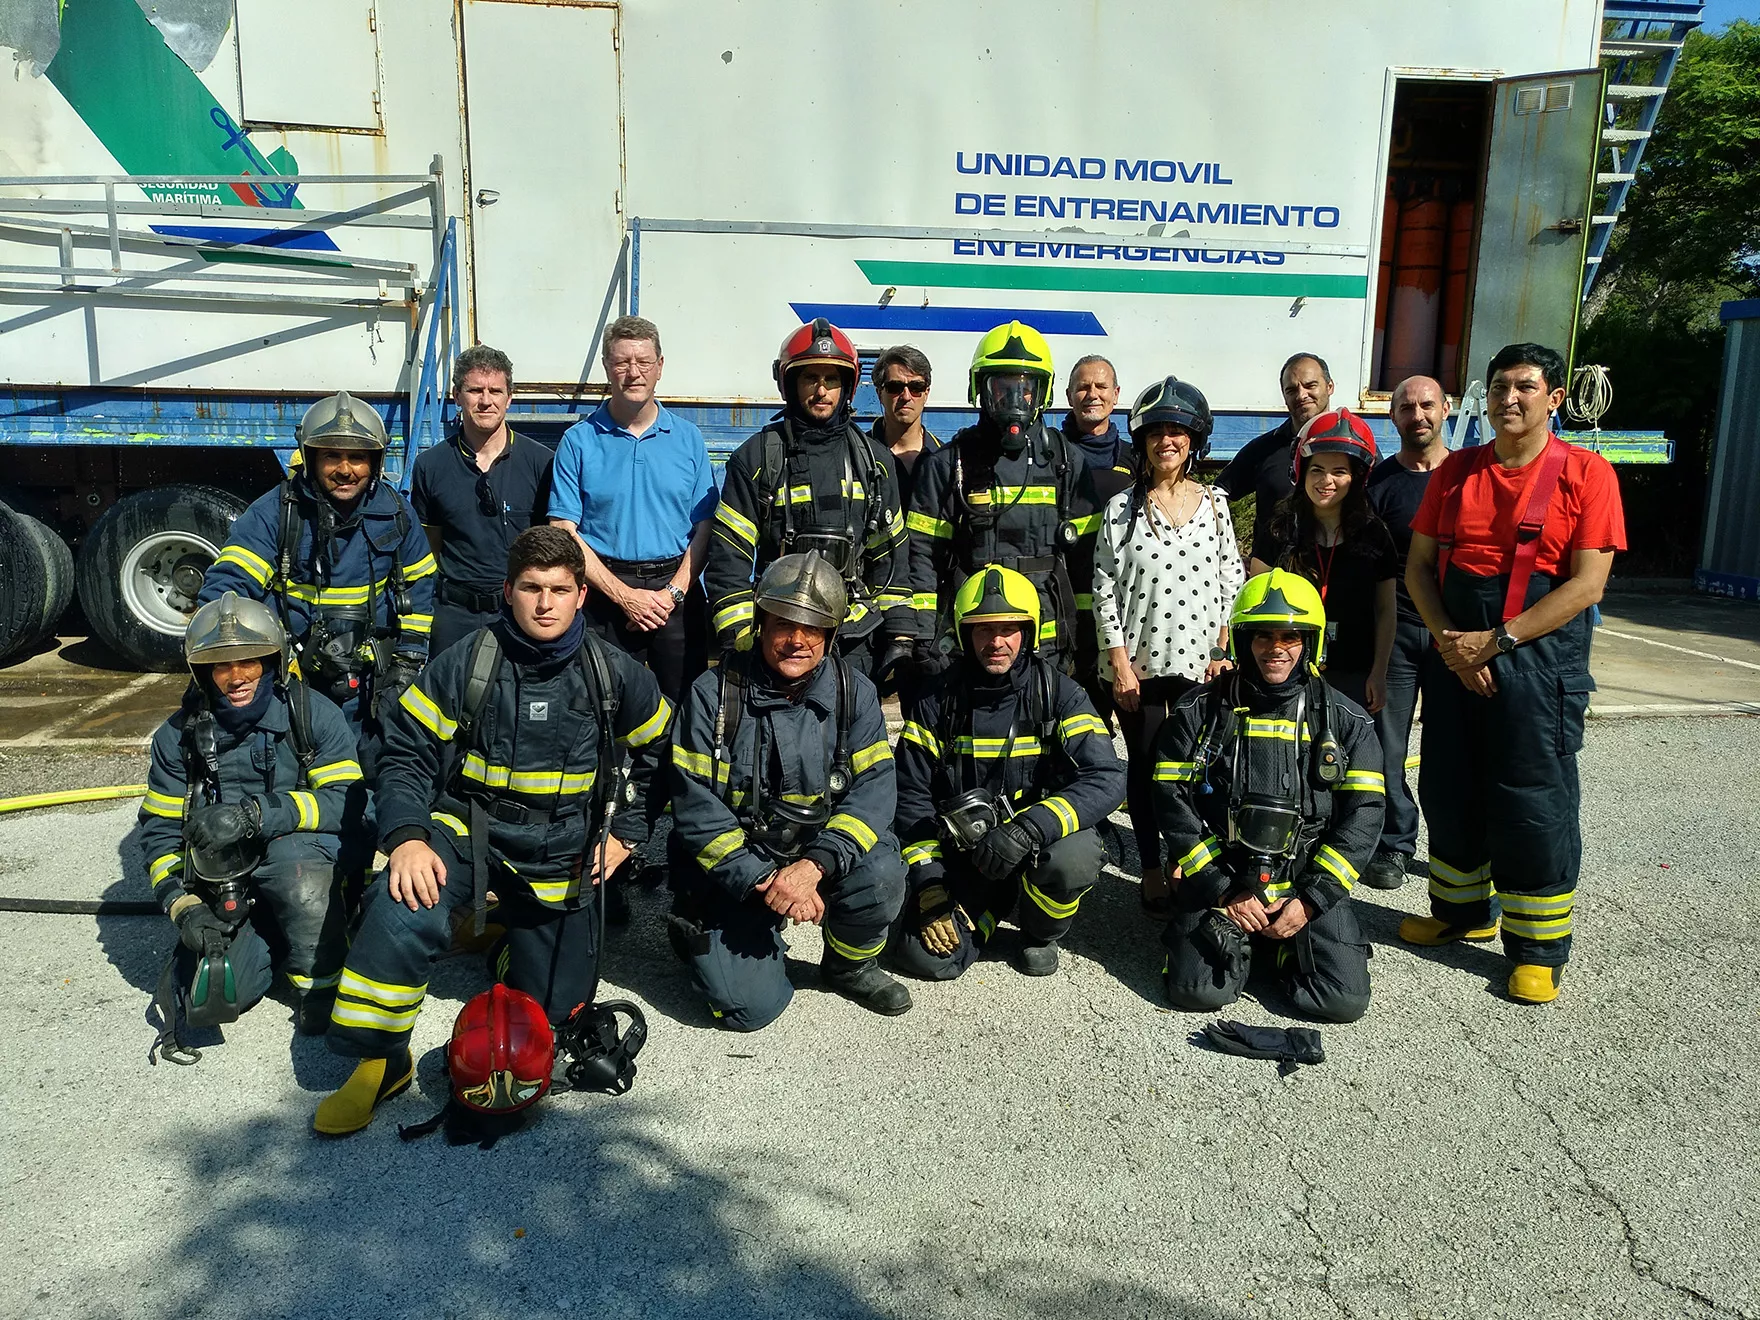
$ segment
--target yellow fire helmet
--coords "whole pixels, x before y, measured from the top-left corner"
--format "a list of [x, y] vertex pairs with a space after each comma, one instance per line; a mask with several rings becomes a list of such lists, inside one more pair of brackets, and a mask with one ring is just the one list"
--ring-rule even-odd
[[1252, 577], [1242, 587], [1236, 599], [1230, 619], [1230, 655], [1238, 659], [1244, 650], [1237, 642], [1238, 632], [1273, 628], [1290, 629], [1312, 634], [1309, 661], [1314, 668], [1324, 663], [1327, 619], [1319, 591], [1305, 577], [1280, 569], [1274, 570]]
[[991, 563], [981, 567], [965, 580], [955, 596], [953, 607], [955, 628], [964, 644], [964, 630], [971, 625], [983, 622], [1020, 622], [1026, 625], [1026, 646], [1030, 648], [1036, 644], [1040, 621], [1040, 596], [1031, 581], [1017, 571]]
[[1054, 366], [1050, 346], [1042, 334], [1032, 327], [1017, 321], [994, 327], [981, 338], [972, 358], [969, 374], [968, 401], [983, 408], [983, 401], [980, 396], [980, 380], [984, 375], [1025, 373], [1041, 378], [1034, 421], [1050, 400], [1055, 382]]

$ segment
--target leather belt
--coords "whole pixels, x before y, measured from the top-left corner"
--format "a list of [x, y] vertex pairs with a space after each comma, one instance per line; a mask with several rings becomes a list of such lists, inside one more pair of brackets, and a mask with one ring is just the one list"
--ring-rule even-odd
[[477, 613], [498, 613], [501, 605], [500, 592], [480, 592], [448, 580], [442, 580], [438, 589], [439, 596], [446, 602]]
[[637, 561], [607, 558], [601, 557], [601, 562], [615, 574], [642, 577], [651, 577], [671, 574], [677, 570], [683, 558], [682, 554], [667, 558]]

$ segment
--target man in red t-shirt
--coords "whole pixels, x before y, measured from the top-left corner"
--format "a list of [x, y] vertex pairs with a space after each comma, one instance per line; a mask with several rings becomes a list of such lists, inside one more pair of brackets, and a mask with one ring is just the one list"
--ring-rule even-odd
[[1429, 829], [1431, 915], [1402, 921], [1401, 938], [1421, 946], [1494, 939], [1500, 931], [1514, 967], [1507, 985], [1512, 998], [1537, 1004], [1555, 999], [1568, 952], [1581, 849], [1578, 755], [1589, 697], [1590, 607], [1600, 601], [1616, 550], [1626, 549], [1621, 501], [1615, 472], [1604, 458], [1552, 436], [1549, 419], [1565, 398], [1566, 368], [1559, 354], [1535, 343], [1506, 346], [1490, 361], [1488, 399], [1493, 444], [1454, 453], [1436, 471], [1414, 521], [1405, 583], [1444, 661], [1425, 678], [1420, 795]]

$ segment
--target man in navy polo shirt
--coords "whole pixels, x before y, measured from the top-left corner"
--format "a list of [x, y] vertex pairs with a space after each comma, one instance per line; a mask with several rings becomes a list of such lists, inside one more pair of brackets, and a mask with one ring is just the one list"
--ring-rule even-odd
[[663, 369], [659, 330], [647, 319], [627, 315], [610, 323], [603, 336], [602, 358], [610, 385], [607, 399], [590, 417], [568, 429], [559, 447], [549, 513], [551, 521], [575, 533], [584, 547], [591, 593], [587, 603], [588, 623], [652, 670], [665, 697], [676, 705], [692, 681], [707, 668], [707, 606], [699, 580], [718, 497], [704, 437], [695, 425], [664, 408], [654, 397]]
[[480, 344], [459, 354], [453, 373], [453, 398], [459, 410], [458, 430], [446, 441], [420, 454], [411, 473], [410, 502], [427, 535], [440, 572], [429, 653], [433, 657], [499, 616], [508, 550], [520, 532], [546, 518], [554, 453], [540, 442], [513, 434], [504, 421], [511, 394], [513, 366], [505, 352]]

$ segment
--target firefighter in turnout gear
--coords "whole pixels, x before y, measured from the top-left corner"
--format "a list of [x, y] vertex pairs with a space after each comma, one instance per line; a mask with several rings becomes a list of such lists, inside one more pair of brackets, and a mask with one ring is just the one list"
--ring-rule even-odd
[[723, 651], [749, 649], [755, 634], [753, 584], [779, 556], [815, 551], [839, 573], [850, 606], [838, 629], [840, 651], [861, 673], [880, 672], [911, 652], [916, 623], [911, 606], [908, 551], [892, 453], [856, 427], [850, 417], [859, 370], [855, 346], [841, 330], [819, 317], [788, 335], [772, 368], [785, 407], [732, 455], [727, 463], [704, 573], [714, 629]]
[[434, 961], [450, 946], [452, 911], [468, 904], [480, 933], [488, 889], [499, 897], [496, 920], [507, 931], [488, 956], [496, 980], [536, 997], [554, 1025], [591, 997], [597, 982], [601, 909], [594, 892], [648, 834], [644, 811], [619, 808], [642, 799], [665, 747], [673, 713], [649, 671], [584, 629], [585, 565], [577, 540], [561, 528], [542, 526], [522, 531], [510, 551], [502, 619], [443, 653], [405, 690], [387, 728], [378, 792], [378, 819], [390, 867], [374, 881], [342, 975], [328, 1035], [333, 1051], [362, 1060], [348, 1082], [319, 1106], [313, 1125], [322, 1133], [343, 1134], [365, 1127], [379, 1103], [407, 1087], [413, 1071], [408, 1043]]
[[339, 832], [347, 789], [362, 779], [353, 733], [335, 705], [288, 676], [288, 642], [272, 609], [229, 592], [197, 610], [185, 635], [185, 654], [193, 676], [180, 710], [158, 728], [152, 740], [147, 792], [140, 811], [139, 840], [154, 896], [178, 928], [179, 944], [160, 987], [159, 1006], [166, 1042], [175, 1038], [179, 1014], [193, 1027], [215, 1026], [234, 1019], [269, 991], [274, 968], [286, 976], [301, 1032], [324, 1031], [347, 943], [336, 881]]
[[954, 602], [954, 623], [964, 657], [911, 701], [898, 745], [898, 832], [910, 870], [910, 887], [893, 956], [904, 971], [929, 979], [954, 979], [967, 969], [1016, 905], [1022, 940], [1014, 965], [1027, 976], [1055, 972], [1059, 945], [1104, 860], [1096, 827], [1123, 801], [1127, 778], [1107, 730], [1081, 686], [1036, 653], [1041, 598], [1030, 580], [1014, 570], [986, 564], [964, 582]]
[[1077, 599], [1091, 601], [1092, 545], [1100, 520], [1092, 476], [1080, 452], [1061, 430], [1045, 425], [1043, 415], [1055, 381], [1050, 347], [1038, 331], [1017, 321], [996, 327], [981, 339], [970, 366], [969, 397], [979, 410], [979, 423], [957, 433], [948, 445], [920, 459], [906, 521], [910, 543], [911, 587], [919, 637], [933, 637], [938, 610], [945, 612], [964, 581], [982, 565], [997, 564], [1025, 575], [1035, 586], [1042, 601], [1036, 651], [1069, 672], [1073, 666]]
[[840, 574], [815, 552], [787, 555], [768, 567], [756, 590], [757, 644], [696, 680], [680, 716], [673, 743], [672, 940], [720, 1024], [738, 1031], [757, 1031], [779, 1017], [792, 999], [781, 929], [786, 921], [818, 923], [825, 937], [821, 974], [826, 987], [881, 1015], [899, 1015], [912, 1007], [910, 993], [875, 964], [904, 898], [905, 867], [891, 829], [896, 801], [894, 767], [881, 706], [872, 683], [835, 654], [836, 633], [848, 607]]
[[1178, 868], [1172, 894], [1177, 913], [1165, 929], [1167, 994], [1176, 1008], [1207, 1013], [1237, 1000], [1256, 953], [1273, 957], [1278, 975], [1299, 1012], [1325, 1021], [1354, 1021], [1367, 1011], [1370, 997], [1368, 950], [1350, 907], [1350, 893], [1380, 836], [1385, 796], [1379, 740], [1365, 711], [1322, 681], [1326, 619], [1318, 591], [1306, 579], [1279, 569], [1247, 580], [1232, 611], [1230, 653], [1237, 667], [1188, 693], [1174, 705], [1159, 735], [1153, 787], [1156, 815]]

